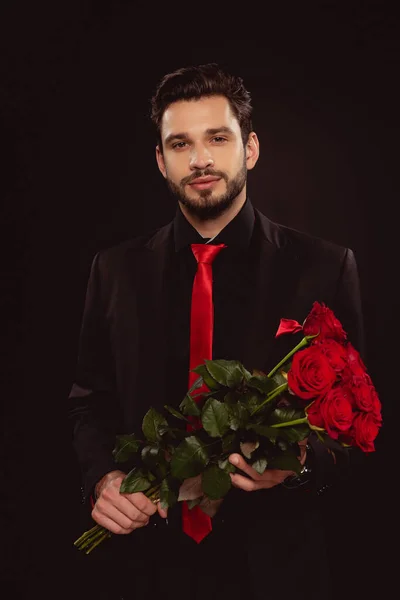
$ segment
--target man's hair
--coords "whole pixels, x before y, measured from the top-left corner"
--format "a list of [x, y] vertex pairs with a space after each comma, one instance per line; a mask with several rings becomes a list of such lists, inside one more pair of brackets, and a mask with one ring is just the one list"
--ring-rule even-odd
[[164, 113], [169, 105], [177, 101], [199, 99], [203, 97], [220, 96], [226, 97], [233, 113], [237, 119], [241, 129], [241, 134], [244, 146], [247, 142], [249, 134], [252, 130], [252, 124], [251, 117], [252, 109], [250, 93], [245, 89], [242, 78], [226, 73], [215, 63], [209, 63], [204, 65], [184, 67], [166, 75], [162, 78], [151, 101], [151, 119], [156, 128], [158, 144], [162, 153], [161, 122]]

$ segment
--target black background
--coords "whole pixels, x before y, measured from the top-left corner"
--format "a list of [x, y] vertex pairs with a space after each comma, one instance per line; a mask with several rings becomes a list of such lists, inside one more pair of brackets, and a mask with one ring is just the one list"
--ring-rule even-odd
[[149, 118], [149, 100], [161, 75], [181, 66], [212, 61], [242, 76], [253, 97], [254, 125], [261, 144], [261, 159], [247, 181], [253, 204], [272, 219], [352, 248], [359, 264], [368, 341], [367, 364], [383, 402], [384, 425], [361, 481], [357, 481], [347, 506], [334, 507], [333, 519], [346, 520], [349, 535], [337, 547], [338, 564], [344, 566], [341, 581], [352, 575], [341, 597], [372, 597], [387, 586], [392, 568], [386, 540], [398, 535], [396, 506], [396, 405], [398, 401], [397, 370], [397, 235], [399, 108], [399, 22], [388, 3], [321, 3], [294, 8], [289, 2], [273, 13], [267, 4], [265, 14], [248, 5], [218, 10], [213, 6], [155, 7], [147, 9], [123, 2], [14, 2], [2, 3], [0, 27], [0, 127], [2, 224], [2, 324], [4, 391], [2, 395], [1, 508], [2, 584], [9, 598], [30, 597], [24, 589], [58, 589], [48, 597], [63, 597], [63, 590], [78, 587], [78, 577], [89, 579], [90, 572], [73, 551], [72, 542], [82, 531], [79, 482], [66, 421], [66, 400], [74, 374], [80, 323], [89, 268], [95, 251], [167, 223], [176, 211], [154, 160], [155, 141]]

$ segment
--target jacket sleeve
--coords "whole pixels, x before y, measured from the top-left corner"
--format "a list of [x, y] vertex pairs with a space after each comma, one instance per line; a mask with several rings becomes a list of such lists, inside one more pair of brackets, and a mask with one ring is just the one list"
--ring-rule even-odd
[[68, 399], [68, 416], [71, 426], [73, 447], [77, 457], [82, 477], [84, 499], [88, 498], [98, 480], [108, 472], [119, 468], [113, 460], [112, 453], [119, 421], [118, 401], [116, 389], [114, 363], [103, 299], [101, 258], [98, 252], [92, 262], [87, 289], [80, 335], [76, 375]]

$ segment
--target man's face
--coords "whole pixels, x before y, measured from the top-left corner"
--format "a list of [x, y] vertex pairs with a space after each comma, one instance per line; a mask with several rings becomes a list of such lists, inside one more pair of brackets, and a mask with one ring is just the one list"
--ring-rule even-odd
[[213, 219], [224, 213], [233, 203], [237, 197], [245, 188], [248, 167], [239, 124], [230, 107], [228, 100], [222, 96], [214, 96], [187, 101], [176, 102], [169, 106], [164, 113], [161, 125], [161, 133], [163, 148], [163, 154], [157, 148], [157, 161], [171, 191], [190, 213], [200, 219]]

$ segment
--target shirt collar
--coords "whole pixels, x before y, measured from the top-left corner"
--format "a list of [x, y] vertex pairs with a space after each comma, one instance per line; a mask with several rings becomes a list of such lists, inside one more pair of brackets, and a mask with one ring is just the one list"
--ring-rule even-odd
[[[244, 204], [239, 212], [219, 233], [216, 237], [208, 243], [217, 244], [223, 243], [230, 247], [244, 250], [249, 247], [253, 231], [255, 218], [254, 209], [249, 198], [247, 198]], [[173, 222], [174, 228], [175, 251], [177, 252], [183, 248], [195, 243], [205, 243], [204, 239], [198, 232], [189, 222], [184, 215], [178, 203], [176, 214]]]

